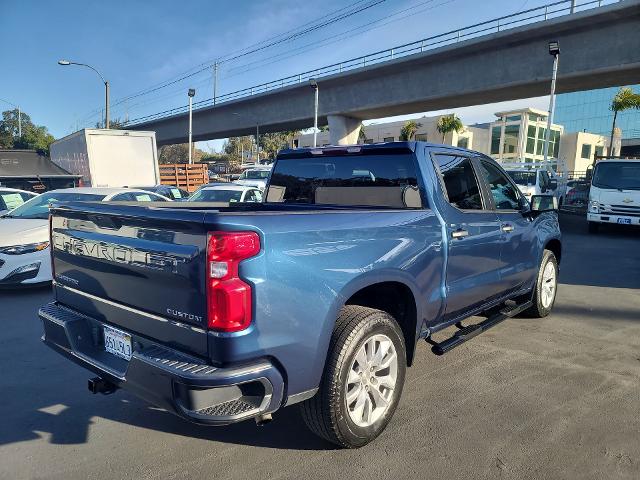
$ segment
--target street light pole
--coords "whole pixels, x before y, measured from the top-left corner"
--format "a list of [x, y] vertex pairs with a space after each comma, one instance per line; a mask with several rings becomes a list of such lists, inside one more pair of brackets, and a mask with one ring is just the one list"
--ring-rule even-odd
[[260, 163], [259, 152], [259, 125], [260, 124], [256, 123], [256, 164], [258, 164]]
[[188, 163], [192, 165], [192, 100], [195, 95], [195, 89], [188, 89], [189, 105], [189, 109], [188, 142]]
[[315, 79], [311, 79], [310, 82], [311, 87], [314, 89], [314, 121], [313, 144], [313, 148], [317, 147], [317, 143], [318, 121], [318, 112], [319, 94], [319, 90], [318, 85]]
[[13, 104], [13, 103], [3, 99], [0, 99], [0, 101], [2, 101], [16, 108], [18, 113], [18, 136], [19, 140], [22, 136], [21, 117], [21, 111], [20, 106]]
[[551, 126], [553, 121], [555, 100], [555, 93], [557, 73], [560, 50], [559, 44], [556, 40], [549, 43], [549, 54], [554, 57], [552, 75], [549, 105], [548, 113], [547, 126], [545, 133], [544, 146], [543, 152], [544, 158], [544, 162], [548, 161], [550, 135], [551, 131]]
[[92, 69], [101, 79], [105, 86], [105, 128], [109, 130], [110, 124], [109, 93], [110, 88], [109, 83], [103, 76], [99, 71], [90, 65], [82, 63], [74, 62], [67, 60], [59, 60], [57, 64], [64, 66], [72, 65], [83, 66]]

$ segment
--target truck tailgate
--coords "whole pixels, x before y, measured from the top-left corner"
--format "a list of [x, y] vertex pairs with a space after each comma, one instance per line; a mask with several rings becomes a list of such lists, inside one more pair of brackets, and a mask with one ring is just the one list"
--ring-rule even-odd
[[205, 267], [207, 233], [203, 223], [203, 212], [188, 210], [104, 203], [70, 203], [54, 206], [51, 211], [51, 239], [56, 299], [60, 303], [87, 315], [120, 327], [125, 330], [201, 355], [207, 354], [206, 325]]

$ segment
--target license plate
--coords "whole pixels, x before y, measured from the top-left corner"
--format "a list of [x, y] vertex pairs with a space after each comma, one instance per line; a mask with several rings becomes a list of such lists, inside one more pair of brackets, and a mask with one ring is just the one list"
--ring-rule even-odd
[[130, 361], [132, 351], [131, 344], [131, 337], [124, 332], [110, 327], [104, 326], [104, 343], [106, 351], [112, 354]]
[[617, 221], [618, 224], [631, 224], [631, 219], [625, 218], [618, 218]]

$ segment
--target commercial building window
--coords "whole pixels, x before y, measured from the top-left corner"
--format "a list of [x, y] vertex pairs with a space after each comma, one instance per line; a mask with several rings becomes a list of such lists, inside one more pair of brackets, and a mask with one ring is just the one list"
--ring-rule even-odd
[[546, 128], [540, 127], [538, 127], [538, 134], [535, 154], [538, 155], [543, 155], [544, 149], [544, 143]]
[[394, 141], [394, 137], [384, 137], [383, 140], [383, 142], [392, 142]]
[[418, 133], [416, 134], [415, 135], [415, 140], [418, 141], [428, 141], [428, 138], [426, 133]]
[[501, 129], [500, 125], [492, 128], [491, 145], [491, 154], [498, 154], [500, 150], [500, 145]]
[[538, 119], [537, 115], [529, 113], [531, 114], [528, 115], [529, 121], [533, 122], [537, 122], [538, 120]]
[[518, 148], [519, 132], [520, 128], [519, 125], [506, 125], [505, 128], [505, 135], [504, 142], [503, 153], [508, 154], [514, 154], [518, 152]]
[[554, 158], [558, 158], [560, 139], [560, 131], [556, 130], [552, 130], [551, 133], [550, 138], [549, 153], [550, 151], [552, 157]]
[[457, 147], [464, 148], [468, 148], [468, 142], [469, 138], [467, 137], [458, 137], [457, 143]]
[[596, 146], [595, 149], [595, 156], [603, 156], [604, 152], [604, 147], [602, 146]]
[[582, 145], [581, 154], [581, 158], [586, 159], [590, 159], [591, 155], [592, 145], [588, 144], [584, 144]]
[[530, 154], [534, 154], [535, 152], [535, 144], [536, 138], [535, 140], [536, 132], [536, 127], [532, 125], [529, 125], [527, 131], [526, 153]]
[[374, 140], [370, 138], [368, 138], [364, 140], [364, 143], [367, 144], [373, 144], [374, 142]]
[[515, 115], [507, 116], [505, 119], [506, 122], [518, 121], [518, 123], [521, 119], [521, 115], [517, 114], [519, 115]]

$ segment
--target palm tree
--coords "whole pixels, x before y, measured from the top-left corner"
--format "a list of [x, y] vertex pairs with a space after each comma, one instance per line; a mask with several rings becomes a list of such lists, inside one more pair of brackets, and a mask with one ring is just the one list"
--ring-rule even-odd
[[619, 112], [634, 108], [640, 110], [640, 94], [634, 93], [632, 89], [628, 87], [621, 87], [613, 99], [610, 108], [614, 113], [609, 148], [609, 155], [613, 155], [613, 138], [616, 125], [618, 111]]
[[412, 120], [405, 123], [401, 130], [400, 135], [400, 140], [404, 141], [408, 141], [414, 139], [417, 130], [423, 125]]
[[443, 135], [442, 139], [442, 143], [444, 143], [446, 134], [455, 131], [458, 133], [464, 130], [464, 126], [462, 122], [458, 116], [454, 114], [441, 116], [437, 123], [437, 130]]
[[364, 125], [361, 123], [360, 122], [358, 138], [358, 143], [365, 143], [366, 139], [367, 139], [366, 134], [364, 130]]

